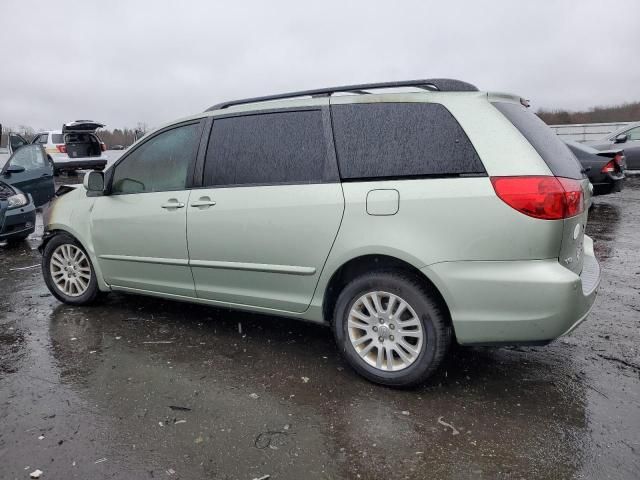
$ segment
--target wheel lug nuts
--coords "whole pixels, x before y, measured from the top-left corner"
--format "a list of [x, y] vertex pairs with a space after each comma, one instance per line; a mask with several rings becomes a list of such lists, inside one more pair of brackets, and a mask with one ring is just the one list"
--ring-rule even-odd
[[389, 327], [389, 328], [393, 330], [394, 328], [395, 330], [395, 326], [394, 324], [390, 324]]
[[384, 340], [385, 339], [381, 336], [378, 338], [379, 342], [383, 342]]
[[376, 332], [378, 331], [378, 327], [377, 326], [373, 326], [373, 331]]
[[383, 324], [384, 323], [384, 319], [380, 318], [379, 320], [380, 324]]
[[391, 342], [392, 341], [394, 340], [394, 336], [392, 334], [390, 337]]

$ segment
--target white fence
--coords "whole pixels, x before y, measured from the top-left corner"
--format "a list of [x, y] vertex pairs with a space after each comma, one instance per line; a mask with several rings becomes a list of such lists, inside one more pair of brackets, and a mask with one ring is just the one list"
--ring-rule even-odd
[[590, 140], [596, 140], [605, 136], [632, 122], [619, 122], [615, 123], [602, 123], [580, 124], [552, 125], [549, 126], [555, 133], [565, 140], [583, 141]]

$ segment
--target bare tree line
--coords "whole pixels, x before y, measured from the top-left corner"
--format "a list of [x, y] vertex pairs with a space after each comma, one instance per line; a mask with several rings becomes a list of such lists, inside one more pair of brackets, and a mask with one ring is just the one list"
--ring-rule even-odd
[[640, 121], [640, 102], [633, 102], [615, 106], [594, 107], [588, 110], [582, 111], [550, 110], [539, 110], [537, 113], [539, 117], [549, 125], [566, 124], [600, 123]]
[[[116, 128], [112, 130], [106, 129], [101, 129], [97, 131], [98, 135], [108, 148], [112, 148], [113, 146], [120, 145], [127, 147], [133, 143], [138, 132], [138, 137], [148, 131], [148, 125], [144, 122], [138, 122], [135, 128]], [[2, 133], [14, 132], [22, 136], [27, 140], [30, 141], [40, 132], [48, 130], [41, 129], [37, 130], [27, 125], [19, 125], [16, 127], [10, 127], [2, 125]]]

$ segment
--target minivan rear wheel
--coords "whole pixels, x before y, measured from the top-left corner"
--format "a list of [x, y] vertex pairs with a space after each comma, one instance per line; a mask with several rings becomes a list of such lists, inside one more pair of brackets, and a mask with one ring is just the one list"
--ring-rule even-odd
[[336, 339], [341, 352], [351, 366], [359, 373], [371, 381], [390, 386], [407, 387], [422, 383], [437, 369], [448, 350], [451, 340], [451, 329], [448, 314], [435, 292], [414, 276], [400, 272], [373, 272], [359, 277], [350, 282], [339, 295], [335, 309], [333, 326]]
[[73, 305], [84, 305], [93, 302], [99, 294], [95, 272], [89, 256], [81, 245], [71, 236], [67, 234], [57, 234], [47, 242], [43, 254], [42, 269], [45, 282], [51, 293], [62, 302]]

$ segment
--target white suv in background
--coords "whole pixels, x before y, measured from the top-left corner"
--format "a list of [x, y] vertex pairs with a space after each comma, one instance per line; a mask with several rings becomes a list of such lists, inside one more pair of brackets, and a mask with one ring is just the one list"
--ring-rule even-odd
[[89, 120], [78, 120], [63, 125], [62, 130], [46, 131], [37, 133], [31, 143], [42, 145], [53, 165], [56, 174], [65, 171], [73, 171], [83, 169], [89, 169], [102, 170], [106, 166], [107, 158], [104, 154], [106, 147], [95, 131], [105, 125]]

